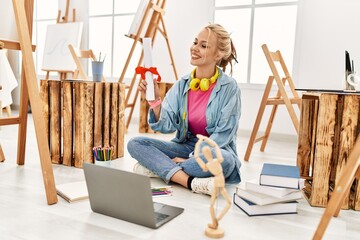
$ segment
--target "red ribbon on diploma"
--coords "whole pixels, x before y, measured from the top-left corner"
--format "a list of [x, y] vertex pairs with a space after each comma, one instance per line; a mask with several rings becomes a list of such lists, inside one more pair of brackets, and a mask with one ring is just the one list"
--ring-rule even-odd
[[147, 67], [138, 66], [135, 70], [136, 74], [141, 74], [141, 78], [144, 79], [145, 79], [145, 73], [148, 71], [150, 71], [152, 74], [157, 75], [156, 81], [159, 82], [161, 81], [161, 77], [157, 70], [157, 68], [155, 67], [145, 68]]

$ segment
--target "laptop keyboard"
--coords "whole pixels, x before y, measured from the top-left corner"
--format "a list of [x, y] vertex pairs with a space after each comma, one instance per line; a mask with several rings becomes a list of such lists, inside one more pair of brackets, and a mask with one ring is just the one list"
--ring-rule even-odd
[[169, 215], [160, 213], [159, 212], [155, 212], [155, 220], [157, 223], [160, 222], [168, 217], [169, 217]]

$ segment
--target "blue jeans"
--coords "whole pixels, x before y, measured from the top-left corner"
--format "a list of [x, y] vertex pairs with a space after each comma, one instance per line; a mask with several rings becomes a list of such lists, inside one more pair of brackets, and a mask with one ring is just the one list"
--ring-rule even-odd
[[[198, 140], [196, 136], [192, 136], [185, 143], [178, 143], [170, 141], [166, 141], [145, 137], [134, 137], [128, 142], [127, 147], [129, 154], [143, 166], [152, 171], [162, 178], [167, 183], [169, 183], [171, 178], [177, 171], [182, 170], [190, 176], [202, 178], [213, 176], [209, 171], [205, 172], [202, 170], [196, 161], [193, 156], [189, 157], [190, 154], [194, 151], [195, 145]], [[235, 163], [236, 159], [231, 153], [223, 149], [220, 149], [224, 160], [221, 164], [226, 183], [240, 183], [240, 175]], [[187, 159], [186, 161], [179, 163], [175, 163], [172, 159], [176, 157]], [[207, 162], [202, 153], [199, 153], [200, 158], [206, 163]], [[216, 157], [214, 149], [212, 149], [213, 156]]]

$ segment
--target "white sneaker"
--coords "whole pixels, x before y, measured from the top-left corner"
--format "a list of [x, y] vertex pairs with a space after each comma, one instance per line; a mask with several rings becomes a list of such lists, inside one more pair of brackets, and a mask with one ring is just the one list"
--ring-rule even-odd
[[160, 178], [159, 176], [150, 170], [138, 163], [136, 163], [133, 168], [133, 172], [143, 175], [147, 176], [151, 178]]
[[209, 177], [207, 178], [194, 178], [191, 183], [191, 187], [193, 192], [197, 193], [208, 194], [206, 195], [211, 195], [214, 189], [214, 177]]

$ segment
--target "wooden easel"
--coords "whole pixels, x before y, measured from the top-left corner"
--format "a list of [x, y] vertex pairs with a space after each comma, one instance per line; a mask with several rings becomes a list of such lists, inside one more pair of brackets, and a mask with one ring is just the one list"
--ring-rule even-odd
[[[70, 0], [67, 0], [66, 5], [65, 15], [62, 18], [61, 15], [61, 10], [58, 10], [57, 23], [67, 23], [68, 21], [69, 12], [70, 4]], [[74, 7], [73, 10], [73, 17], [72, 21], [75, 22], [76, 18], [76, 11]], [[61, 21], [60, 19], [61, 17]]]
[[[119, 81], [121, 83], [123, 83], [125, 74], [132, 57], [134, 51], [137, 43], [142, 41], [141, 36], [142, 31], [145, 26], [146, 21], [150, 13], [153, 9], [153, 12], [149, 24], [144, 37], [152, 39], [152, 45], [154, 44], [155, 38], [158, 31], [162, 34], [166, 41], [172, 65], [174, 73], [176, 80], [178, 77], [172, 53], [163, 18], [165, 5], [166, 0], [158, 0], [154, 2], [149, 1], [138, 29], [135, 35], [130, 34], [130, 36], [126, 35], [128, 37], [134, 39], [134, 41], [121, 75]], [[133, 112], [138, 96], [139, 92], [136, 85], [136, 90], [135, 95], [132, 101], [130, 101], [130, 97], [135, 84], [136, 78], [137, 76], [134, 70], [134, 74], [127, 93], [125, 101], [125, 108], [130, 108], [130, 112], [126, 124], [127, 129], [129, 125], [132, 117]], [[141, 65], [144, 55], [142, 51], [137, 67]]]
[[[70, 0], [67, 0], [66, 5], [65, 15], [62, 18], [61, 15], [61, 10], [58, 10], [57, 23], [57, 24], [68, 23], [69, 16]], [[49, 80], [50, 72], [58, 72], [59, 76], [59, 80], [66, 80], [68, 74], [74, 74], [74, 72], [73, 71], [69, 71], [55, 70], [48, 69], [43, 71], [47, 72], [46, 73], [45, 79], [48, 80]], [[73, 12], [73, 17], [72, 21], [75, 22], [76, 20], [76, 11], [74, 7]]]
[[[295, 90], [295, 86], [292, 79], [279, 50], [275, 52], [270, 52], [266, 44], [262, 44], [262, 48], [270, 68], [273, 75], [269, 76], [263, 95], [256, 119], [254, 125], [249, 141], [246, 152], [244, 158], [245, 161], [248, 161], [254, 144], [259, 141], [262, 141], [260, 151], [264, 151], [272, 126], [275, 116], [277, 111], [278, 105], [285, 105], [289, 114], [296, 131], [298, 134], [299, 125], [299, 121], [297, 117], [294, 109], [293, 104], [296, 104], [300, 110], [301, 99]], [[265, 107], [271, 105], [272, 109], [265, 132], [263, 136], [257, 138], [257, 135], [265, 108]], [[273, 85], [274, 79], [278, 88], [277, 93], [275, 97], [269, 97], [270, 92]], [[283, 70], [285, 77], [281, 78], [274, 62], [279, 62]], [[286, 92], [285, 85], [287, 81], [291, 91], [294, 97], [289, 97]]]
[[32, 111], [36, 134], [39, 153], [47, 200], [48, 205], [57, 203], [57, 197], [53, 172], [47, 140], [45, 129], [44, 131], [45, 122], [42, 111], [42, 105], [37, 84], [37, 78], [32, 53], [31, 39], [33, 11], [33, 0], [29, 0], [25, 1], [21, 0], [12, 0], [16, 22], [19, 42], [13, 42], [1, 40], [5, 45], [4, 48], [16, 50], [21, 50], [22, 54], [22, 65], [20, 101], [19, 117], [11, 117], [0, 119], [0, 126], [3, 125], [19, 124], [17, 162], [18, 165], [24, 165], [25, 159], [26, 134], [27, 126], [27, 116], [29, 99], [32, 107]]
[[335, 188], [333, 193], [323, 214], [315, 233], [313, 237], [313, 240], [322, 239], [324, 233], [332, 217], [337, 217], [339, 214], [342, 205], [344, 201], [350, 190], [350, 188], [353, 183], [354, 179], [360, 180], [360, 137], [358, 136], [357, 140], [350, 154], [349, 158], [342, 171], [339, 181], [335, 184]]

